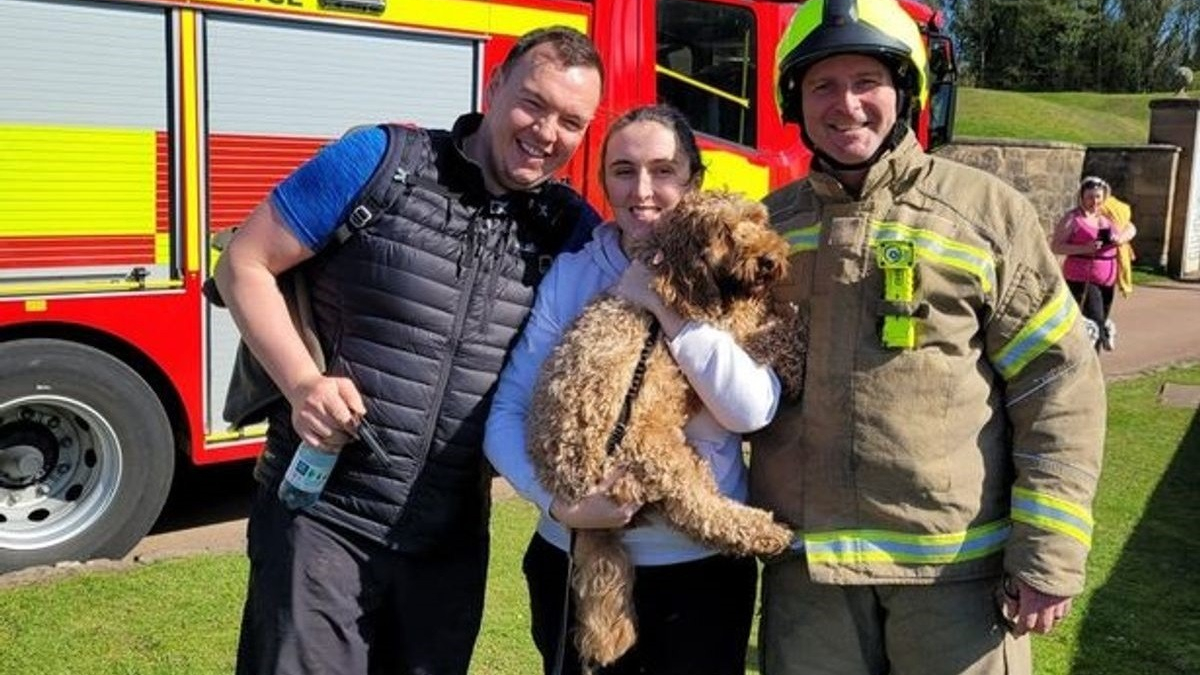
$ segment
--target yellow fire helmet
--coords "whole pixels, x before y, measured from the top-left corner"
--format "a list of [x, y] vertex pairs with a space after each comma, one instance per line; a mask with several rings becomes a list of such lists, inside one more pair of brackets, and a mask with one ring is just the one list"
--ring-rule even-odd
[[922, 108], [927, 100], [927, 52], [917, 24], [896, 0], [808, 0], [798, 8], [778, 46], [776, 62], [776, 99], [784, 122], [801, 122], [800, 85], [805, 71], [817, 61], [840, 54], [862, 54], [878, 58], [889, 66], [894, 76], [896, 89], [902, 93], [899, 119], [907, 120], [911, 101], [917, 100]]

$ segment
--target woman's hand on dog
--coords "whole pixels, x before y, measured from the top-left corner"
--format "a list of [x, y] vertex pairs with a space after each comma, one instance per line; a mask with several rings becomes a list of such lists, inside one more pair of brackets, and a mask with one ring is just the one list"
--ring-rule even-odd
[[611, 487], [626, 473], [621, 468], [612, 472], [580, 499], [572, 503], [565, 500], [561, 497], [555, 497], [549, 509], [551, 517], [564, 526], [573, 529], [618, 529], [626, 526], [641, 507], [640, 503], [620, 504], [610, 496]]
[[660, 296], [651, 286], [654, 276], [650, 268], [639, 260], [633, 260], [610, 291], [613, 296], [623, 299], [638, 307], [655, 314], [665, 336], [669, 339], [674, 338], [686, 323], [685, 319], [665, 304]]

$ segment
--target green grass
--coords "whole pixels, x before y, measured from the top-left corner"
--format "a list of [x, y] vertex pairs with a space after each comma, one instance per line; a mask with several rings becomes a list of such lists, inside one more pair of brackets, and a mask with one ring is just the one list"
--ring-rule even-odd
[[[39, 584], [0, 589], [0, 675], [224, 675], [232, 672], [248, 566], [243, 554], [205, 554], [186, 558], [158, 562], [122, 571], [85, 572]], [[498, 501], [493, 510], [493, 548], [484, 623], [471, 668], [472, 675], [532, 675], [540, 670], [540, 660], [529, 636], [527, 598], [520, 562], [537, 515], [532, 507], [518, 498]]]
[[1172, 279], [1163, 267], [1155, 264], [1142, 264], [1135, 262], [1132, 266], [1132, 280], [1135, 285], [1151, 284], [1171, 281]]
[[[1107, 675], [1190, 675], [1200, 672], [1200, 575], [1200, 545], [1196, 538], [1196, 526], [1200, 521], [1200, 495], [1195, 486], [1200, 473], [1200, 413], [1194, 410], [1167, 407], [1156, 404], [1157, 394], [1164, 382], [1200, 385], [1200, 368], [1191, 367], [1115, 384], [1110, 387], [1108, 436], [1104, 471], [1095, 509], [1096, 527], [1087, 588], [1064, 632], [1035, 643], [1035, 652], [1044, 662], [1038, 673], [1067, 673]], [[1050, 665], [1070, 663], [1071, 670]]]
[[[1097, 523], [1087, 585], [1068, 621], [1052, 636], [1034, 639], [1038, 675], [1182, 675], [1200, 672], [1200, 567], [1200, 546], [1194, 533], [1200, 518], [1200, 500], [1195, 485], [1200, 472], [1200, 413], [1160, 406], [1155, 397], [1164, 381], [1200, 385], [1200, 366], [1166, 371], [1111, 385], [1106, 464], [1094, 513]], [[27, 675], [212, 675], [231, 673], [247, 567], [243, 556], [230, 553], [159, 562], [119, 572], [87, 572], [34, 585], [0, 589], [0, 672]], [[539, 661], [528, 636], [528, 615], [520, 558], [534, 521], [533, 509], [517, 499], [497, 502], [493, 519], [493, 554], [485, 620], [471, 673], [483, 675], [533, 675]]]
[[85, 573], [58, 581], [0, 590], [0, 673], [31, 675], [175, 675], [232, 672], [240, 604], [244, 595], [247, 565], [242, 555], [206, 555], [143, 566], [130, 571]]
[[536, 522], [536, 511], [529, 503], [517, 498], [496, 501], [492, 515], [492, 548], [483, 628], [473, 658], [471, 671], [472, 675], [534, 675], [541, 672], [540, 659], [529, 632], [528, 596], [521, 567], [522, 556]]
[[1105, 94], [1078, 92], [1031, 93], [980, 89], [963, 87], [959, 90], [954, 135], [967, 137], [1012, 138], [1071, 142], [1082, 144], [1141, 144], [1147, 142], [1150, 116], [1149, 104], [1151, 100], [1169, 96], [1164, 94]]

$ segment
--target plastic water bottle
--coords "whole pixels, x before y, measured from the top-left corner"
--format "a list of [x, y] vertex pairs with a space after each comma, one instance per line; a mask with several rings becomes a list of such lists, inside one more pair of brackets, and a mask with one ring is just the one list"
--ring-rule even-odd
[[302, 441], [297, 448], [278, 489], [278, 497], [287, 508], [294, 511], [305, 509], [317, 502], [337, 460], [338, 453], [330, 452]]

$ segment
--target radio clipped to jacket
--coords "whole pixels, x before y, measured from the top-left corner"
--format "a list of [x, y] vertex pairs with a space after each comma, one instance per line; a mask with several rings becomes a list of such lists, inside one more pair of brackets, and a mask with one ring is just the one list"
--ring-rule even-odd
[[915, 294], [915, 251], [912, 241], [881, 241], [876, 243], [876, 259], [884, 275], [883, 298], [885, 307], [880, 336], [883, 347], [897, 349], [913, 349], [916, 344], [916, 317], [907, 312], [901, 313], [901, 308], [911, 309]]

